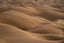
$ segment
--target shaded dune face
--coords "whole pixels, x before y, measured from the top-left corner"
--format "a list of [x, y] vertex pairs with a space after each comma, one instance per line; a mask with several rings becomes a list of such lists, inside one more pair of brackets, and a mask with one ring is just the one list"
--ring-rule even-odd
[[[63, 22], [64, 16], [64, 11], [63, 7], [64, 7], [63, 5], [64, 3], [62, 2], [63, 0], [62, 1], [58, 0], [51, 0], [53, 1], [49, 0], [41, 0], [45, 3], [44, 4], [39, 2], [36, 0], [37, 2], [31, 0], [28, 2], [32, 2], [30, 4], [28, 3], [24, 0], [23, 1], [22, 4], [24, 6], [19, 7], [21, 6], [14, 6], [15, 3], [14, 2], [12, 6], [7, 5], [10, 4], [12, 4], [10, 3], [14, 1], [8, 0], [10, 1], [6, 0], [8, 1], [1, 0], [5, 2], [1, 3], [0, 4], [0, 43], [64, 43], [64, 20]], [[38, 6], [33, 6], [34, 4]], [[59, 20], [59, 21], [56, 20], [60, 19]], [[20, 1], [21, 3], [22, 0]], [[19, 2], [18, 0], [17, 2]]]

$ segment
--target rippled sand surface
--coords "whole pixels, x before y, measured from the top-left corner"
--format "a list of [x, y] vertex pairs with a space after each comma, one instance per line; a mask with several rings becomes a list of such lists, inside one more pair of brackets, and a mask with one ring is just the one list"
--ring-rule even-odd
[[0, 0], [0, 43], [64, 43], [64, 0]]

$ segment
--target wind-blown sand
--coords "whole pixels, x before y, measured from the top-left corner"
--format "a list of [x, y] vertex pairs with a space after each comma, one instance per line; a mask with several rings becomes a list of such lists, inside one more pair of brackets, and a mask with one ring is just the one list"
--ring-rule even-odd
[[[34, 3], [31, 2], [31, 4], [27, 3], [28, 4], [24, 3], [23, 2], [24, 2], [26, 1], [21, 2], [24, 4], [22, 5], [24, 6], [19, 7], [21, 6], [12, 6], [14, 5], [10, 6], [12, 5], [8, 6], [7, 4], [9, 3], [7, 3], [2, 4], [1, 2], [0, 7], [0, 43], [64, 43], [64, 10], [62, 9], [64, 6], [63, 5], [61, 6], [57, 6], [56, 4], [52, 3], [52, 5], [49, 5], [45, 3], [43, 4], [44, 3], [39, 4], [39, 2], [34, 2], [33, 0]], [[37, 7], [35, 6], [33, 6], [33, 4], [37, 5]], [[6, 2], [4, 0], [2, 1]], [[8, 0], [10, 1], [12, 0]], [[43, 1], [45, 0], [41, 0]]]

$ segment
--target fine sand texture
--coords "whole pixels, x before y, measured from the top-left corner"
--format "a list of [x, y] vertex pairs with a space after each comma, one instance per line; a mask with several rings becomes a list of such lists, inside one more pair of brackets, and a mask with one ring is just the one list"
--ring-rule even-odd
[[0, 0], [0, 43], [64, 43], [64, 0]]

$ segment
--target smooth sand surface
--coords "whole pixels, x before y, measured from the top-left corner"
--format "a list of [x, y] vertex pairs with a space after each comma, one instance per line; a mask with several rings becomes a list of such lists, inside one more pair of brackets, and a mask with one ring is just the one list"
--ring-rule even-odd
[[[23, 2], [24, 2], [29, 1], [27, 0], [26, 1], [24, 0], [23, 1], [22, 4], [23, 3], [23, 7], [22, 5], [21, 7], [19, 6], [14, 6], [14, 4], [11, 6], [6, 5], [9, 4], [7, 2], [9, 1], [6, 2], [3, 0], [4, 2], [4, 4], [0, 3], [0, 43], [64, 43], [64, 10], [62, 9], [64, 6], [63, 6], [61, 2], [60, 4], [62, 5], [58, 5], [50, 2], [51, 3], [46, 4], [46, 3], [47, 0], [46, 1], [42, 0], [43, 1], [45, 2], [44, 4], [42, 3], [32, 1], [34, 2], [33, 4], [30, 0], [31, 3], [24, 3]], [[33, 6], [33, 5], [37, 5], [38, 6]], [[9, 0], [10, 2], [12, 1], [10, 0]], [[19, 2], [18, 0], [17, 2]]]

